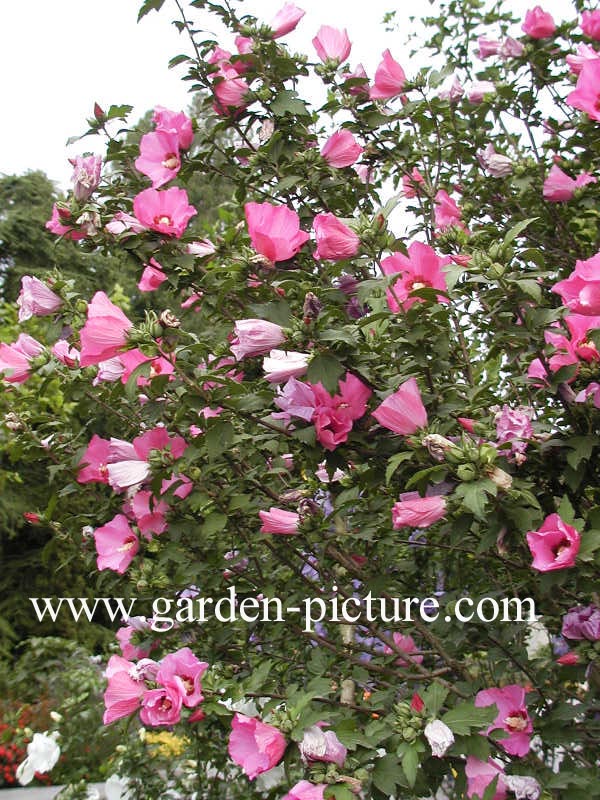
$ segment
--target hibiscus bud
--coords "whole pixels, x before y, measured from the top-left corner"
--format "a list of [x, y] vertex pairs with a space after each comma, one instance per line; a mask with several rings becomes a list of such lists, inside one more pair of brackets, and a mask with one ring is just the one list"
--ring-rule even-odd
[[506, 491], [512, 487], [512, 476], [497, 466], [487, 471], [487, 477], [500, 489]]
[[303, 315], [305, 322], [316, 319], [323, 307], [323, 304], [313, 292], [307, 292], [305, 296], [303, 311]]
[[453, 447], [453, 443], [445, 437], [438, 434], [428, 434], [423, 439], [421, 443], [428, 451], [432, 458], [437, 461], [444, 461], [448, 450]]
[[34, 512], [23, 512], [23, 516], [26, 521], [33, 525], [37, 525], [40, 524], [41, 520], [40, 516]]
[[101, 123], [105, 121], [106, 116], [104, 111], [96, 101], [94, 104], [94, 115], [97, 121]]
[[181, 324], [180, 320], [173, 314], [170, 309], [166, 309], [161, 312], [158, 320], [161, 326], [165, 328], [179, 328]]
[[24, 425], [17, 415], [13, 411], [6, 414], [4, 419], [4, 423], [7, 428], [12, 431], [18, 431], [24, 429]]

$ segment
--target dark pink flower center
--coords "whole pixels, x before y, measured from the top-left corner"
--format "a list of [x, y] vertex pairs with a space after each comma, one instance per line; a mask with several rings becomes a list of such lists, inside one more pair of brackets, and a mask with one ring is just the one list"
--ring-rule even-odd
[[134, 537], [128, 537], [124, 542], [117, 550], [117, 552], [126, 552], [130, 550], [135, 544], [136, 540]]
[[162, 164], [166, 169], [171, 170], [177, 169], [179, 165], [179, 159], [176, 153], [172, 153], [167, 154], [162, 162]]
[[161, 712], [166, 713], [171, 710], [172, 706], [172, 701], [167, 697], [163, 697], [160, 702], [158, 709]]
[[527, 712], [524, 710], [512, 710], [504, 720], [504, 724], [510, 732], [520, 732], [526, 729], [528, 724]]
[[555, 546], [551, 548], [553, 553], [556, 558], [560, 557], [561, 554], [570, 548], [571, 544], [569, 540], [564, 536]]
[[188, 676], [181, 676], [182, 682], [186, 691], [187, 696], [188, 695], [192, 694], [194, 688], [193, 679]]
[[165, 215], [159, 216], [158, 215], [154, 217], [154, 225], [165, 225], [169, 226], [173, 225], [172, 220], [169, 216]]

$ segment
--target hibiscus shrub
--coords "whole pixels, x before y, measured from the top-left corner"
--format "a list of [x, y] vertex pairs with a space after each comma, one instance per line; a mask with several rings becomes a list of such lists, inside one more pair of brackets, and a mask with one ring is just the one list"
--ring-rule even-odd
[[[59, 500], [42, 513], [56, 531], [77, 541], [101, 595], [138, 598], [117, 634], [121, 652], [107, 662], [104, 722], [137, 719], [144, 727], [173, 727], [184, 734], [197, 797], [249, 798], [256, 792], [286, 800], [410, 797], [587, 798], [599, 796], [600, 604], [597, 581], [600, 543], [599, 434], [600, 244], [598, 230], [599, 10], [558, 22], [538, 6], [518, 21], [507, 11], [452, 1], [428, 21], [430, 67], [410, 69], [407, 53], [385, 51], [373, 75], [352, 63], [349, 33], [323, 24], [313, 38], [314, 54], [295, 54], [281, 41], [306, 19], [290, 2], [267, 25], [226, 2], [194, 0], [176, 22], [192, 49], [172, 62], [187, 69], [200, 120], [157, 106], [151, 131], [134, 145], [121, 128], [127, 108], [95, 109], [87, 135], [107, 135], [107, 155], [78, 158], [70, 202], [56, 207], [48, 228], [102, 254], [125, 249], [139, 264], [139, 291], [148, 299], [144, 318], [102, 291], [83, 299], [58, 273], [45, 283], [25, 278], [19, 303], [23, 332], [15, 343], [0, 345], [0, 366], [8, 383], [59, 376], [67, 399], [79, 407], [82, 430], [53, 430], [43, 419], [33, 428], [52, 456], [51, 476]], [[212, 231], [197, 232], [186, 187], [199, 172], [236, 187]], [[43, 344], [25, 333], [31, 315], [54, 321]], [[211, 12], [228, 32], [220, 42], [201, 30], [201, 16]], [[301, 96], [308, 76], [324, 85], [323, 103]], [[230, 602], [230, 623], [214, 618], [217, 599]], [[140, 17], [163, 6], [162, 0], [145, 0]], [[144, 797], [143, 783], [130, 778], [133, 796]], [[291, 610], [277, 622], [277, 597]], [[313, 625], [296, 612], [309, 607]]]

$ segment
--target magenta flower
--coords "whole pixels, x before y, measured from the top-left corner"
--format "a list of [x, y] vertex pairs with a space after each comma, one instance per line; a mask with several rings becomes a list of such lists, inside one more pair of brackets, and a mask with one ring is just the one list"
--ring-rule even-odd
[[176, 134], [178, 141], [178, 149], [188, 150], [191, 145], [193, 140], [192, 120], [185, 113], [172, 111], [160, 106], [156, 106], [153, 115], [153, 121], [156, 127], [156, 131], [169, 132]]
[[172, 187], [166, 190], [160, 191], [153, 188], [147, 188], [134, 197], [133, 208], [135, 216], [141, 224], [148, 228], [164, 235], [180, 238], [184, 232], [190, 220], [197, 212], [195, 208], [189, 204], [187, 192], [177, 187]]
[[139, 541], [129, 524], [127, 518], [122, 514], [118, 514], [108, 523], [94, 530], [94, 536], [97, 554], [97, 566], [99, 570], [110, 569], [120, 574], [125, 572], [139, 549]]
[[286, 261], [294, 257], [309, 238], [309, 234], [301, 230], [299, 217], [296, 212], [283, 205], [274, 205], [267, 202], [261, 203], [250, 202], [245, 204], [244, 210], [251, 242], [255, 250], [273, 263], [280, 261]]
[[571, 106], [587, 113], [590, 118], [600, 122], [600, 58], [592, 60], [586, 61], [582, 64], [575, 90], [567, 96], [566, 101]]
[[20, 334], [15, 342], [11, 344], [0, 343], [0, 372], [6, 373], [2, 376], [7, 382], [14, 383], [21, 383], [28, 379], [30, 375], [31, 361], [45, 351], [44, 347], [36, 340], [27, 334]]
[[66, 339], [59, 339], [53, 346], [51, 349], [52, 354], [63, 364], [71, 368], [79, 365], [80, 355], [79, 351], [74, 347], [70, 345]]
[[108, 682], [104, 695], [105, 710], [102, 721], [106, 725], [134, 713], [140, 706], [141, 698], [146, 690], [144, 681], [136, 675], [136, 669], [135, 664], [118, 655], [113, 655], [109, 659], [105, 675]]
[[[134, 348], [125, 352], [120, 355], [120, 360], [123, 366], [123, 370], [119, 376], [123, 384], [126, 384], [134, 370], [143, 363], [150, 362], [150, 369], [148, 377], [139, 374], [135, 384], [140, 387], [148, 386], [151, 380], [160, 375], [171, 375], [174, 371], [174, 366], [173, 361], [161, 356], [153, 357], [144, 355], [138, 348]], [[171, 354], [170, 358], [175, 358]]]
[[145, 265], [143, 272], [137, 286], [140, 291], [147, 292], [156, 291], [165, 280], [167, 280], [167, 276], [162, 269], [161, 265], [152, 258], [149, 264]]
[[263, 368], [266, 374], [266, 380], [272, 383], [278, 383], [286, 381], [293, 377], [296, 378], [306, 373], [310, 354], [291, 351], [272, 350], [269, 354], [263, 361]]
[[81, 367], [93, 365], [116, 356], [127, 345], [127, 333], [133, 325], [122, 310], [112, 303], [104, 292], [99, 291], [95, 293], [87, 309], [87, 320], [80, 332], [81, 348]]
[[487, 762], [481, 761], [473, 756], [467, 756], [465, 771], [467, 779], [467, 797], [471, 798], [475, 796], [479, 798], [483, 798], [485, 794], [487, 787], [497, 778], [496, 790], [492, 800], [505, 800], [507, 796], [507, 787], [503, 768], [490, 758]]
[[151, 540], [153, 535], [159, 535], [165, 532], [168, 526], [165, 514], [169, 511], [169, 507], [163, 500], [157, 500], [149, 490], [142, 490], [135, 493], [135, 495], [124, 503], [123, 508], [124, 513], [132, 515], [140, 532], [147, 540]]
[[140, 155], [134, 163], [137, 170], [151, 179], [153, 188], [157, 189], [175, 178], [181, 168], [181, 161], [179, 153], [179, 138], [176, 132], [159, 130], [143, 135], [140, 144]]
[[600, 55], [594, 48], [581, 42], [577, 48], [576, 54], [570, 54], [565, 57], [570, 70], [574, 74], [579, 75], [584, 64], [588, 61], [598, 59]]
[[[149, 625], [144, 628], [139, 628], [131, 624], [120, 627], [115, 635], [120, 647], [123, 658], [128, 660], [135, 659], [143, 659], [148, 657], [151, 651], [152, 647], [144, 648], [133, 643], [132, 639], [139, 630], [149, 630]], [[140, 621], [145, 620], [145, 617], [132, 617], [127, 620], [131, 623], [133, 620]]]
[[350, 373], [346, 373], [346, 378], [339, 381], [340, 393], [332, 396], [320, 383], [312, 386], [315, 399], [315, 406], [312, 421], [315, 427], [317, 440], [328, 450], [332, 450], [347, 440], [349, 432], [352, 430], [353, 422], [363, 416], [366, 410], [367, 403], [372, 393], [357, 377]]
[[393, 58], [389, 49], [386, 49], [382, 55], [382, 60], [376, 70], [373, 85], [370, 89], [369, 94], [371, 99], [390, 99], [401, 94], [406, 82], [406, 76], [404, 71], [400, 64]]
[[435, 223], [436, 229], [443, 231], [453, 226], [464, 228], [465, 227], [461, 220], [461, 212], [456, 202], [451, 198], [445, 190], [439, 190], [436, 194], [434, 207]]
[[524, 21], [522, 25], [522, 30], [530, 37], [536, 39], [542, 39], [552, 37], [556, 30], [556, 26], [551, 14], [544, 11], [539, 5], [527, 11]]
[[440, 496], [422, 497], [416, 492], [408, 492], [400, 495], [399, 501], [395, 503], [392, 509], [392, 522], [395, 530], [405, 527], [420, 528], [427, 528], [444, 517], [446, 510], [446, 503], [444, 498]]
[[323, 157], [331, 167], [340, 168], [351, 166], [356, 162], [362, 153], [364, 148], [358, 143], [351, 132], [346, 129], [342, 129], [332, 135], [327, 141], [320, 151]]
[[235, 713], [232, 722], [232, 728], [228, 744], [228, 752], [234, 763], [240, 766], [247, 776], [252, 780], [262, 773], [271, 769], [281, 761], [286, 748], [286, 741], [284, 736], [278, 729], [259, 720], [239, 713]]
[[275, 507], [271, 507], [268, 511], [260, 510], [259, 514], [262, 524], [259, 532], [264, 533], [286, 535], [293, 535], [298, 533], [300, 518], [299, 514]]
[[329, 61], [344, 62], [348, 57], [351, 50], [351, 44], [346, 30], [340, 30], [329, 26], [323, 25], [319, 30], [317, 34], [312, 41], [319, 57], [324, 63]]
[[52, 314], [62, 306], [62, 299], [57, 295], [44, 283], [35, 277], [27, 276], [22, 276], [21, 289], [17, 301], [17, 305], [19, 309], [18, 316], [19, 323], [29, 319], [33, 316], [47, 316]]
[[305, 11], [296, 6], [292, 3], [288, 2], [279, 10], [271, 22], [269, 26], [273, 33], [273, 39], [277, 39], [286, 35], [295, 29], [299, 22], [305, 14]]
[[55, 203], [53, 204], [51, 219], [45, 223], [45, 228], [55, 235], [69, 238], [75, 241], [79, 240], [85, 237], [86, 233], [82, 230], [76, 230], [71, 222], [71, 212], [67, 209], [59, 206]]
[[327, 784], [313, 784], [305, 780], [301, 780], [281, 800], [323, 800], [324, 796], [324, 791], [327, 787]]
[[[385, 275], [393, 275], [399, 273], [401, 278], [386, 290], [388, 306], [392, 312], [399, 312], [401, 307], [405, 312], [417, 302], [422, 302], [422, 298], [409, 296], [414, 290], [429, 288], [447, 290], [446, 278], [442, 268], [452, 260], [447, 256], [440, 258], [429, 245], [417, 242], [413, 242], [408, 248], [408, 257], [400, 253], [395, 253], [382, 261], [381, 266]], [[437, 295], [437, 302], [448, 302], [447, 298], [442, 295]]]
[[[402, 667], [410, 667], [413, 663], [422, 664], [423, 660], [423, 656], [419, 654], [419, 651], [412, 637], [412, 636], [394, 632], [392, 637], [397, 649], [411, 657], [410, 661], [400, 658], [395, 661], [395, 664]], [[385, 655], [391, 655], [397, 651], [385, 644], [383, 651]]]
[[597, 9], [592, 11], [582, 11], [581, 28], [584, 34], [595, 40], [600, 41], [600, 10]]
[[319, 762], [334, 763], [341, 767], [343, 766], [347, 755], [347, 749], [339, 740], [334, 731], [323, 730], [324, 723], [318, 723], [305, 729], [302, 740], [299, 744], [299, 748], [302, 759], [306, 763]]
[[222, 63], [218, 71], [213, 76], [213, 89], [215, 97], [215, 102], [214, 107], [216, 112], [221, 115], [226, 116], [236, 112], [244, 108], [247, 104], [247, 96], [250, 90], [248, 83], [241, 77], [236, 69], [230, 65]]
[[558, 514], [554, 513], [547, 517], [540, 528], [536, 531], [527, 532], [527, 542], [533, 558], [532, 568], [541, 572], [545, 572], [562, 569], [574, 566], [577, 554], [580, 547], [580, 534], [574, 527], [564, 522]]
[[180, 721], [182, 701], [182, 696], [178, 689], [168, 686], [145, 691], [142, 700], [142, 706], [140, 712], [140, 719], [143, 724], [149, 726], [173, 725]]
[[597, 182], [596, 178], [586, 172], [581, 173], [575, 180], [569, 176], [556, 165], [553, 165], [543, 185], [543, 198], [551, 202], [564, 202], [570, 200], [573, 196], [576, 190], [588, 184]]
[[485, 36], [479, 36], [477, 41], [479, 49], [478, 55], [480, 59], [484, 60], [491, 56], [499, 53], [502, 45], [502, 41], [495, 39], [491, 39]]
[[404, 175], [402, 179], [402, 195], [408, 199], [411, 199], [419, 195], [419, 186], [424, 183], [424, 178], [415, 166], [412, 170], [410, 175]]
[[195, 708], [204, 698], [202, 694], [201, 678], [209, 666], [207, 662], [201, 662], [187, 646], [175, 652], [164, 657], [160, 663], [160, 667], [155, 679], [166, 688], [172, 689], [180, 694], [183, 703], [186, 707]]
[[595, 315], [600, 314], [600, 252], [585, 261], [577, 260], [574, 270], [568, 278], [557, 283], [552, 287], [552, 291], [560, 295], [563, 303], [570, 311], [585, 315]]
[[[600, 360], [600, 354], [588, 336], [589, 331], [600, 328], [600, 317], [577, 314], [569, 314], [564, 319], [570, 334], [570, 338], [547, 329], [544, 334], [545, 341], [553, 346], [556, 351], [547, 361], [551, 373], [556, 372], [562, 367], [574, 364], [578, 364], [582, 361], [590, 362]], [[528, 377], [545, 381], [548, 377], [545, 368], [539, 359], [535, 359], [530, 365], [528, 371]], [[575, 380], [577, 372], [567, 382], [571, 382]]]
[[286, 338], [282, 328], [278, 325], [265, 320], [255, 319], [244, 319], [235, 321], [234, 331], [235, 337], [230, 348], [237, 360], [266, 353], [276, 348], [284, 342]]
[[561, 634], [565, 638], [577, 641], [600, 641], [600, 608], [591, 605], [586, 607], [575, 607], [570, 609], [563, 619]]
[[401, 385], [396, 392], [385, 399], [372, 414], [381, 425], [398, 434], [409, 435], [426, 426], [428, 421], [426, 412], [417, 383], [414, 378], [410, 378]]
[[475, 699], [475, 707], [485, 707], [496, 704], [498, 710], [498, 714], [494, 721], [484, 733], [488, 735], [495, 730], [504, 730], [509, 734], [508, 738], [498, 740], [499, 746], [511, 755], [522, 757], [529, 753], [531, 735], [533, 731], [533, 727], [527, 711], [525, 700], [525, 690], [520, 685], [511, 685], [501, 688], [495, 688], [479, 691]]
[[314, 253], [314, 259], [337, 261], [353, 257], [357, 254], [360, 246], [360, 239], [358, 235], [331, 213], [320, 213], [315, 216], [313, 223], [316, 239], [317, 248]]
[[100, 182], [102, 166], [102, 157], [95, 155], [90, 155], [86, 156], [78, 156], [69, 160], [74, 169], [72, 177], [73, 187], [73, 193], [76, 200], [80, 202], [84, 202], [88, 199], [98, 186]]
[[110, 441], [102, 438], [96, 434], [94, 434], [85, 452], [79, 462], [78, 469], [77, 481], [82, 484], [96, 482], [108, 484], [108, 471], [107, 466], [110, 450]]

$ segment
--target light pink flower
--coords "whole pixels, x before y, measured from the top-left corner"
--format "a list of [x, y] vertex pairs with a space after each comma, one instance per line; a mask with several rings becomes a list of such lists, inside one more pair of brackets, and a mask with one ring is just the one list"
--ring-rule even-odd
[[255, 319], [236, 320], [234, 328], [235, 338], [230, 348], [237, 360], [266, 353], [276, 348], [284, 342], [286, 338], [282, 328], [278, 325], [265, 320]]
[[574, 566], [577, 554], [580, 547], [580, 534], [574, 527], [564, 522], [558, 514], [554, 513], [546, 517], [541, 527], [536, 531], [527, 532], [527, 542], [533, 558], [532, 568], [542, 572], [558, 570]]
[[314, 217], [313, 226], [315, 233], [317, 248], [314, 253], [314, 259], [337, 261], [353, 257], [357, 254], [360, 246], [360, 239], [358, 235], [331, 213], [320, 213]]
[[157, 673], [156, 680], [165, 687], [174, 689], [181, 695], [183, 704], [187, 707], [194, 708], [204, 699], [202, 693], [201, 678], [209, 666], [207, 662], [200, 661], [194, 654], [189, 647], [184, 647], [175, 652], [164, 657], [160, 663], [160, 668]]
[[250, 202], [245, 204], [244, 210], [251, 242], [255, 250], [273, 263], [280, 261], [286, 261], [294, 257], [309, 238], [309, 234], [301, 230], [299, 217], [296, 212], [284, 205], [274, 205], [267, 202], [261, 203]]
[[475, 796], [479, 798], [483, 797], [488, 786], [497, 778], [496, 790], [492, 800], [505, 800], [507, 793], [507, 787], [504, 778], [504, 772], [503, 768], [490, 758], [487, 762], [481, 761], [473, 756], [467, 756], [465, 771], [467, 779], [467, 797], [471, 798]]
[[78, 156], [69, 160], [74, 169], [72, 177], [73, 187], [73, 193], [76, 200], [80, 202], [84, 202], [88, 199], [98, 186], [100, 182], [102, 166], [102, 158], [97, 155], [90, 155], [86, 156]]
[[122, 377], [124, 371], [124, 367], [123, 363], [119, 357], [115, 357], [110, 359], [105, 360], [98, 363], [98, 372], [92, 383], [95, 386], [102, 382], [114, 382], [118, 380]]
[[70, 345], [66, 339], [59, 339], [53, 346], [51, 349], [52, 354], [63, 364], [71, 368], [79, 365], [80, 355], [79, 351], [74, 347]]
[[306, 373], [310, 354], [291, 351], [272, 350], [269, 354], [263, 361], [263, 368], [266, 374], [266, 380], [272, 383], [279, 383], [288, 380], [293, 377], [296, 378]]
[[340, 30], [329, 26], [323, 25], [319, 30], [317, 34], [312, 41], [319, 57], [324, 63], [329, 61], [344, 62], [348, 57], [351, 50], [351, 44], [346, 30]]
[[109, 659], [105, 675], [108, 681], [104, 696], [105, 710], [102, 721], [105, 725], [134, 713], [139, 708], [141, 699], [146, 690], [145, 683], [137, 674], [133, 663], [118, 655], [113, 655]]
[[411, 172], [410, 176], [404, 175], [402, 179], [402, 195], [408, 199], [411, 199], [415, 197], [419, 194], [419, 186], [424, 183], [424, 178], [416, 167], [414, 167]]
[[142, 483], [150, 476], [150, 469], [149, 458], [151, 451], [167, 451], [173, 460], [179, 459], [183, 454], [188, 446], [182, 437], [176, 435], [170, 436], [166, 428], [158, 426], [133, 439], [132, 443], [117, 439], [111, 437], [107, 467], [109, 483], [114, 490], [121, 490]]
[[178, 144], [180, 149], [186, 150], [191, 146], [193, 139], [192, 121], [184, 112], [174, 112], [161, 106], [156, 106], [153, 115], [153, 120], [157, 131], [161, 131], [174, 132], [178, 138]]
[[502, 44], [500, 40], [494, 39], [484, 36], [479, 36], [477, 41], [479, 50], [478, 54], [480, 59], [484, 60], [491, 56], [499, 53]]
[[120, 358], [123, 368], [120, 377], [122, 383], [126, 384], [134, 370], [139, 366], [144, 363], [150, 362], [150, 370], [148, 376], [143, 375], [139, 375], [136, 381], [136, 385], [140, 387], [148, 386], [151, 380], [160, 375], [172, 375], [174, 371], [173, 354], [168, 358], [161, 356], [147, 356], [136, 347], [121, 354]]
[[99, 570], [110, 569], [120, 574], [125, 572], [139, 549], [139, 541], [129, 524], [127, 519], [123, 514], [118, 514], [107, 524], [98, 528], [94, 532], [94, 536], [97, 554], [97, 566]]
[[136, 287], [141, 291], [147, 292], [156, 291], [167, 278], [160, 264], [153, 258], [151, 258], [149, 264], [145, 265], [142, 275]]
[[426, 411], [423, 405], [421, 395], [415, 378], [410, 378], [401, 385], [398, 390], [383, 401], [373, 413], [373, 415], [381, 425], [398, 434], [409, 435], [426, 426], [428, 421]]
[[247, 96], [250, 90], [248, 83], [242, 78], [234, 67], [223, 63], [220, 67], [219, 71], [213, 75], [213, 89], [215, 97], [215, 103], [214, 107], [217, 113], [221, 115], [229, 115], [243, 109], [247, 104]]
[[[410, 667], [413, 663], [422, 664], [423, 660], [423, 656], [419, 654], [419, 651], [412, 637], [412, 636], [394, 632], [392, 637], [397, 649], [405, 653], [411, 657], [410, 661], [400, 658], [395, 661], [395, 664], [402, 667]], [[385, 644], [383, 651], [385, 655], [390, 655], [397, 652], [389, 646]]]
[[232, 722], [232, 728], [228, 744], [228, 752], [233, 761], [242, 768], [246, 775], [252, 780], [262, 773], [271, 769], [279, 763], [283, 757], [286, 747], [286, 741], [284, 735], [275, 727], [264, 723], [260, 720], [235, 712]]
[[[389, 276], [399, 273], [401, 278], [386, 290], [388, 306], [394, 312], [398, 312], [401, 308], [406, 311], [418, 302], [422, 302], [422, 298], [409, 296], [414, 290], [429, 288], [447, 290], [446, 278], [442, 268], [450, 262], [450, 257], [439, 257], [430, 246], [419, 242], [413, 242], [408, 248], [408, 257], [401, 253], [396, 253], [382, 260], [381, 265], [384, 274]], [[437, 295], [437, 302], [448, 302], [447, 298], [442, 295]]]
[[448, 194], [446, 190], [439, 190], [435, 196], [434, 214], [436, 230], [444, 231], [453, 226], [460, 227], [464, 229], [464, 225], [461, 220], [461, 213], [457, 204]]
[[133, 497], [125, 502], [123, 507], [123, 511], [132, 515], [140, 532], [146, 539], [151, 540], [153, 534], [158, 535], [162, 534], [168, 527], [165, 514], [169, 511], [169, 507], [163, 500], [157, 500], [150, 490], [142, 490], [135, 493]]
[[353, 71], [343, 73], [342, 78], [344, 82], [360, 80], [361, 82], [345, 88], [348, 93], [355, 96], [369, 95], [369, 88], [367, 84], [368, 77], [364, 67], [360, 62]]
[[494, 177], [506, 177], [512, 173], [513, 165], [512, 159], [504, 155], [496, 153], [493, 145], [490, 142], [485, 149], [476, 152], [478, 161], [487, 172]]
[[509, 685], [502, 688], [495, 688], [479, 691], [475, 697], [475, 707], [485, 707], [496, 704], [498, 710], [498, 714], [494, 721], [484, 733], [488, 735], [495, 730], [504, 730], [509, 734], [508, 738], [498, 740], [499, 746], [511, 755], [522, 757], [529, 753], [531, 735], [533, 731], [533, 727], [527, 711], [525, 700], [525, 690], [520, 685]]
[[503, 42], [500, 51], [501, 56], [506, 59], [509, 58], [518, 58], [522, 56], [525, 50], [524, 45], [519, 41], [508, 35]]
[[146, 227], [164, 235], [180, 238], [184, 232], [190, 220], [197, 212], [195, 208], [189, 204], [187, 192], [177, 187], [172, 187], [162, 191], [151, 188], [141, 191], [134, 199], [133, 208], [136, 218]]
[[467, 97], [469, 101], [474, 104], [480, 103], [486, 95], [491, 95], [496, 93], [496, 88], [493, 82], [486, 80], [478, 80], [471, 83], [467, 90]]
[[141, 233], [148, 230], [147, 226], [141, 224], [134, 216], [121, 212], [117, 212], [110, 222], [106, 224], [105, 229], [106, 230], [113, 235], [117, 236], [127, 232], [130, 235]]
[[327, 787], [327, 784], [314, 784], [302, 779], [281, 800], [323, 800], [324, 796], [324, 791]]
[[399, 501], [395, 503], [392, 509], [392, 521], [394, 529], [399, 529], [403, 527], [427, 528], [444, 517], [446, 510], [446, 503], [444, 498], [440, 496], [422, 497], [416, 492], [408, 492], [400, 495]]
[[175, 178], [181, 168], [181, 159], [179, 153], [179, 138], [176, 132], [159, 130], [145, 134], [140, 140], [140, 155], [134, 163], [137, 170], [151, 179], [153, 188], [157, 189]]
[[600, 58], [600, 54], [594, 48], [589, 45], [581, 43], [577, 48], [576, 54], [570, 54], [565, 57], [570, 70], [574, 75], [579, 75], [584, 64], [588, 61]]
[[590, 118], [600, 122], [600, 58], [587, 61], [582, 64], [575, 90], [567, 96], [566, 101], [569, 105], [587, 113]]
[[595, 40], [600, 41], [600, 10], [597, 9], [592, 11], [582, 11], [581, 28], [584, 34]]
[[208, 239], [202, 239], [202, 240], [189, 243], [186, 247], [186, 253], [199, 257], [203, 257], [213, 255], [216, 251], [215, 245]]
[[455, 739], [452, 730], [444, 723], [438, 719], [434, 719], [427, 724], [424, 729], [424, 734], [431, 748], [432, 756], [439, 758], [443, 757], [447, 751], [454, 743]]
[[329, 165], [335, 168], [341, 168], [353, 165], [358, 159], [362, 153], [364, 148], [358, 143], [351, 132], [346, 129], [342, 129], [332, 135], [327, 141], [320, 151], [323, 157]]
[[124, 348], [127, 342], [127, 333], [133, 325], [122, 310], [112, 303], [104, 292], [99, 291], [95, 293], [87, 309], [87, 320], [80, 332], [81, 350], [81, 367], [89, 366], [114, 357]]
[[323, 723], [318, 723], [305, 729], [302, 740], [299, 744], [299, 748], [302, 759], [307, 763], [318, 762], [334, 763], [341, 767], [343, 766], [347, 755], [347, 749], [339, 740], [334, 731], [323, 730]]
[[600, 314], [600, 252], [585, 261], [577, 260], [574, 270], [568, 278], [557, 283], [552, 287], [552, 291], [560, 295], [565, 306], [577, 314], [592, 315]]
[[17, 301], [17, 305], [19, 309], [18, 316], [19, 323], [29, 319], [33, 316], [47, 316], [52, 314], [60, 308], [62, 304], [62, 299], [57, 295], [44, 283], [35, 277], [24, 275], [21, 281], [21, 289]]
[[499, 445], [511, 442], [511, 448], [509, 452], [513, 455], [517, 453], [524, 454], [527, 447], [527, 440], [531, 439], [533, 435], [533, 428], [531, 422], [534, 410], [530, 407], [521, 407], [514, 409], [505, 404], [495, 418], [496, 426], [497, 441]]
[[439, 99], [447, 100], [452, 103], [460, 99], [464, 95], [465, 91], [457, 76], [455, 75], [446, 82], [444, 88], [439, 93]]
[[110, 449], [110, 441], [102, 438], [96, 434], [94, 434], [85, 452], [80, 460], [78, 465], [79, 469], [77, 477], [77, 481], [82, 484], [96, 482], [108, 484], [108, 471], [107, 466]]
[[182, 696], [178, 688], [168, 686], [145, 691], [142, 700], [142, 706], [140, 712], [140, 719], [143, 725], [150, 726], [173, 725], [179, 722], [181, 716]]
[[574, 402], [581, 403], [585, 403], [590, 396], [592, 400], [594, 407], [600, 409], [600, 384], [596, 382], [591, 382], [575, 396]]
[[273, 39], [277, 39], [286, 35], [295, 29], [299, 22], [305, 14], [305, 11], [296, 6], [292, 3], [288, 2], [279, 10], [269, 25], [273, 33]]
[[522, 25], [522, 30], [530, 37], [536, 39], [542, 39], [552, 37], [556, 30], [556, 26], [551, 14], [544, 11], [539, 5], [527, 11], [524, 21]]
[[386, 49], [382, 55], [382, 60], [377, 68], [374, 79], [373, 85], [370, 90], [370, 99], [390, 99], [401, 94], [406, 82], [406, 76], [404, 71], [400, 64], [393, 58], [389, 49]]
[[265, 533], [289, 535], [297, 534], [301, 516], [297, 513], [274, 507], [270, 507], [269, 511], [260, 510], [259, 515], [262, 522], [260, 532]]
[[597, 179], [585, 171], [579, 175], [574, 180], [556, 165], [553, 165], [543, 185], [543, 198], [551, 202], [564, 202], [570, 200], [573, 196], [576, 190], [588, 184], [597, 182]]
[[36, 340], [27, 334], [20, 334], [15, 342], [11, 344], [0, 343], [0, 372], [4, 372], [3, 379], [11, 383], [21, 383], [29, 378], [31, 365], [32, 360], [44, 352], [44, 347]]
[[[132, 643], [132, 639], [139, 629], [130, 624], [120, 628], [116, 633], [116, 639], [118, 640], [123, 658], [128, 660], [135, 659], [142, 659], [148, 657], [152, 649], [151, 645], [148, 649], [143, 648]], [[140, 617], [139, 619], [146, 619]]]
[[53, 206], [51, 218], [45, 224], [45, 228], [55, 235], [62, 236], [76, 241], [85, 237], [85, 231], [75, 229], [71, 220], [71, 213], [67, 208], [57, 206], [56, 202]]
[[368, 401], [372, 393], [370, 389], [351, 373], [346, 373], [345, 379], [339, 381], [340, 393], [332, 396], [320, 383], [312, 386], [315, 402], [314, 412], [312, 418], [315, 428], [317, 440], [328, 450], [333, 450], [340, 444], [346, 441], [355, 421], [364, 415]]
[[307, 422], [311, 422], [314, 415], [317, 402], [314, 392], [311, 385], [292, 378], [287, 382], [283, 388], [278, 388], [278, 394], [274, 401], [276, 406], [283, 410], [273, 415], [276, 418], [283, 418], [289, 420], [290, 417], [297, 417]]

